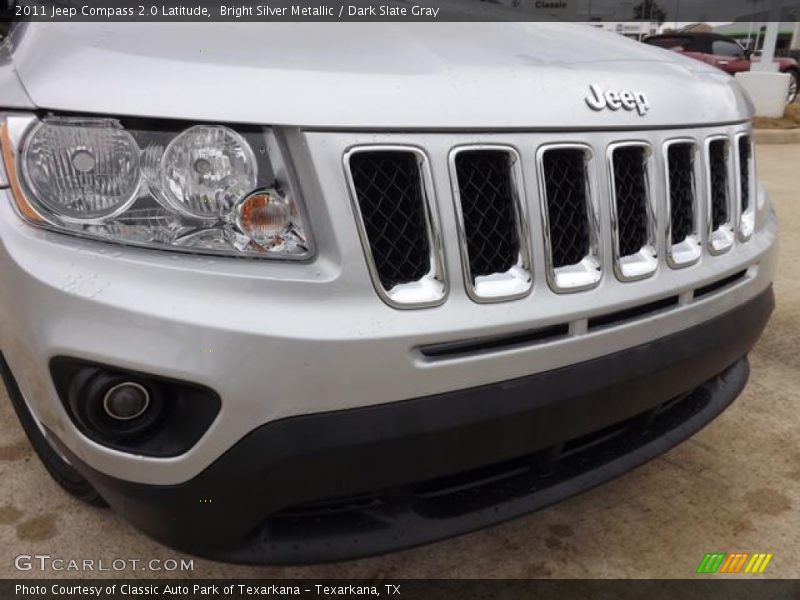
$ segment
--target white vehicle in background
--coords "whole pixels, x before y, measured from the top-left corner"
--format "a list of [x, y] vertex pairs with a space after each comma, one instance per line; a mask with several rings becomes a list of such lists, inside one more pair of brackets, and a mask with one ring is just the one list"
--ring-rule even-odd
[[734, 79], [707, 65], [580, 25], [548, 24], [149, 24], [146, 36], [133, 24], [30, 24], [16, 26], [0, 49], [0, 346], [3, 377], [20, 420], [47, 469], [67, 491], [93, 504], [108, 504], [150, 536], [193, 554], [242, 563], [292, 563], [344, 559], [425, 543], [517, 517], [618, 476], [686, 439], [723, 411], [743, 389], [748, 376], [747, 356], [772, 312], [777, 222], [755, 172], [748, 103]]

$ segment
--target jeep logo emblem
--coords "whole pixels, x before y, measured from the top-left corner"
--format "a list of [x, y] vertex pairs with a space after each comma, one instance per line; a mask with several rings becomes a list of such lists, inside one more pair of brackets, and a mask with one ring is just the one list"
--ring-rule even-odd
[[613, 90], [603, 91], [596, 83], [590, 86], [590, 93], [585, 100], [589, 107], [596, 111], [600, 111], [606, 108], [615, 111], [622, 108], [628, 111], [637, 110], [640, 116], [644, 116], [650, 108], [649, 104], [644, 93], [635, 91], [623, 90], [619, 92]]

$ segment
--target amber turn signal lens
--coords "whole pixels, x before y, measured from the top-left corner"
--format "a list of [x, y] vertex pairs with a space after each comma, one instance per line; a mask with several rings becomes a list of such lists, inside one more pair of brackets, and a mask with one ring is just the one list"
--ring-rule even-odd
[[277, 190], [269, 189], [252, 193], [243, 200], [237, 208], [237, 223], [242, 233], [246, 235], [254, 242], [260, 246], [268, 248], [281, 243], [290, 225], [290, 213], [289, 204], [285, 196]]
[[13, 196], [20, 211], [24, 217], [32, 221], [39, 222], [43, 221], [41, 216], [27, 201], [22, 190], [17, 173], [14, 154], [10, 137], [7, 123], [3, 123], [0, 132], [0, 144], [2, 147], [2, 155], [5, 165], [9, 184], [11, 188]]

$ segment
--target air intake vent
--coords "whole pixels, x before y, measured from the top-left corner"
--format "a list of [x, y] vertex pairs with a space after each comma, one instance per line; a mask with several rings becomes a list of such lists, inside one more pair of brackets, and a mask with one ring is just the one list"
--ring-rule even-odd
[[755, 224], [755, 202], [754, 198], [755, 188], [755, 170], [752, 141], [749, 135], [743, 134], [738, 136], [737, 141], [738, 158], [737, 156], [740, 211], [739, 216], [739, 231], [740, 237], [744, 242], [751, 237]]
[[707, 151], [708, 193], [709, 203], [709, 249], [714, 254], [719, 254], [728, 250], [733, 245], [733, 231], [731, 223], [732, 205], [730, 198], [729, 157], [729, 141], [727, 137], [716, 137], [708, 140]]
[[747, 212], [750, 206], [750, 171], [752, 156], [750, 136], [742, 136], [738, 138], [739, 166], [740, 200], [742, 213]]
[[613, 160], [614, 188], [616, 204], [619, 254], [624, 257], [635, 254], [647, 243], [647, 187], [645, 165], [645, 149], [637, 146], [620, 147], [614, 151]]
[[600, 265], [597, 255], [597, 240], [596, 221], [591, 198], [591, 188], [587, 166], [592, 158], [591, 149], [583, 146], [556, 146], [542, 148], [538, 161], [543, 220], [548, 261], [548, 275], [552, 287], [557, 291], [573, 291], [595, 286], [600, 279]]
[[627, 280], [638, 279], [652, 274], [656, 268], [652, 223], [653, 217], [649, 194], [648, 167], [650, 150], [647, 146], [627, 144], [614, 147], [611, 151], [611, 168], [613, 187], [613, 208], [615, 215], [615, 225], [614, 229], [617, 273], [620, 279]]
[[579, 149], [556, 149], [545, 153], [543, 159], [544, 182], [546, 194], [548, 225], [553, 266], [558, 268], [579, 263], [588, 253], [590, 244], [585, 161], [585, 153]]
[[454, 151], [451, 157], [456, 205], [462, 237], [462, 252], [468, 291], [475, 300], [498, 300], [522, 296], [531, 288], [531, 280], [521, 198], [519, 160], [515, 150], [503, 147], [482, 147], [478, 148], [460, 148]]
[[695, 150], [691, 144], [673, 144], [668, 150], [669, 178], [670, 208], [671, 227], [670, 225], [671, 240], [673, 244], [680, 244], [693, 232], [694, 218], [693, 155]]
[[435, 217], [430, 199], [430, 176], [425, 155], [414, 149], [390, 148], [383, 150], [357, 149], [346, 156], [352, 192], [354, 196], [362, 240], [368, 252], [368, 262], [373, 279], [382, 295], [390, 304], [400, 307], [436, 304], [444, 298], [443, 271], [438, 239], [434, 229]]
[[711, 186], [711, 206], [712, 230], [716, 230], [729, 221], [727, 146], [727, 140], [718, 139], [711, 142], [709, 146], [709, 154], [710, 170], [709, 174]]
[[695, 161], [696, 146], [693, 141], [675, 141], [667, 143], [666, 152], [666, 169], [669, 198], [669, 214], [670, 224], [668, 232], [668, 261], [672, 267], [683, 267], [694, 263], [700, 258], [701, 250], [697, 228], [696, 211]]

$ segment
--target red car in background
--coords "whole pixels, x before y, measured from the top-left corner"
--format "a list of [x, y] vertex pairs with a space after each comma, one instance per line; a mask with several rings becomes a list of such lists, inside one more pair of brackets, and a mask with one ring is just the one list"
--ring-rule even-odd
[[[652, 36], [645, 38], [644, 43], [676, 51], [719, 68], [732, 75], [738, 72], [749, 71], [753, 62], [758, 62], [758, 57], [753, 57], [752, 52], [742, 46], [734, 39], [725, 35], [709, 33], [688, 33], [679, 32]], [[792, 75], [787, 99], [788, 103], [794, 102], [797, 98], [800, 87], [800, 67], [794, 58], [775, 58], [780, 71]]]

